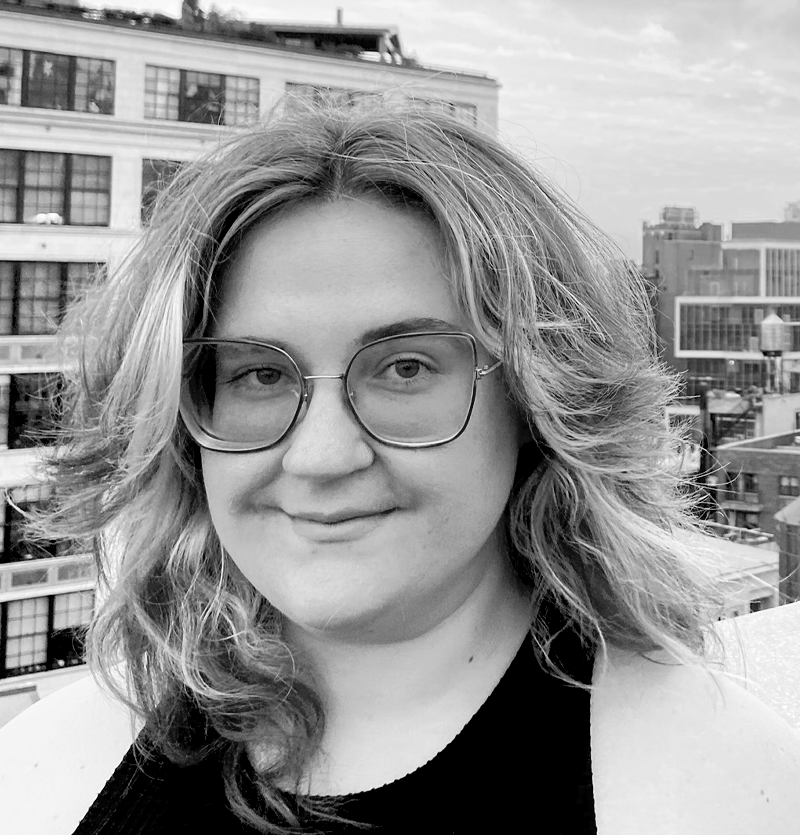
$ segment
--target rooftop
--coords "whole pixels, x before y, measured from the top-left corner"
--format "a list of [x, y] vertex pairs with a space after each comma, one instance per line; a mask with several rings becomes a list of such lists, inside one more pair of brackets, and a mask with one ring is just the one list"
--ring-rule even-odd
[[184, 0], [181, 18], [175, 18], [162, 14], [118, 9], [85, 7], [75, 3], [44, 0], [0, 0], [0, 11], [43, 17], [79, 21], [102, 26], [111, 26], [128, 30], [231, 43], [309, 54], [323, 54], [327, 57], [383, 63], [406, 69], [431, 69], [456, 75], [491, 80], [486, 74], [467, 70], [426, 66], [404, 54], [397, 26], [347, 26], [340, 22], [333, 24], [314, 24], [240, 20], [214, 9], [206, 13], [200, 9], [196, 0]]
[[760, 453], [773, 452], [795, 454], [800, 455], [800, 429], [790, 432], [737, 441], [719, 446], [718, 450], [756, 451]]
[[763, 221], [761, 222], [733, 222], [731, 229], [731, 240], [746, 240], [800, 242], [800, 221]]

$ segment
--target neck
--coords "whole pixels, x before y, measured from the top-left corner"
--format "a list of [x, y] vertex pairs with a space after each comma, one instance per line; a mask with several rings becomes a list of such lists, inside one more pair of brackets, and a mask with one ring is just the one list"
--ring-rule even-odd
[[485, 682], [497, 666], [497, 680], [510, 662], [530, 627], [531, 619], [529, 597], [519, 585], [506, 559], [493, 561], [476, 587], [456, 608], [421, 634], [394, 641], [362, 642], [352, 636], [342, 638], [330, 633], [312, 632], [290, 627], [287, 631], [288, 642], [313, 669], [329, 720], [342, 720], [349, 716], [401, 713], [447, 698], [448, 693], [469, 687], [469, 681]]

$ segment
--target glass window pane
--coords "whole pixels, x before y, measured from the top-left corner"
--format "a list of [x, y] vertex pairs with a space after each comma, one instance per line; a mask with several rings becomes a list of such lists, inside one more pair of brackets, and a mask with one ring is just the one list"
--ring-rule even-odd
[[30, 262], [20, 264], [20, 277], [18, 295], [17, 334], [46, 334], [54, 332], [60, 320], [63, 293], [61, 264], [49, 262]]
[[[15, 278], [15, 263], [7, 261], [0, 261], [0, 335], [8, 335], [12, 334], [15, 300], [14, 296]], [[0, 437], [0, 443], [4, 442]]]
[[27, 99], [23, 102], [26, 106], [65, 110], [70, 108], [69, 98], [70, 56], [48, 53], [32, 52], [28, 54], [27, 79]]
[[19, 180], [20, 156], [21, 152], [14, 150], [0, 150], [0, 222], [7, 223], [21, 222], [17, 215], [17, 201], [20, 184]]
[[99, 280], [103, 272], [104, 264], [95, 262], [86, 263], [76, 262], [71, 262], [66, 265], [67, 269], [66, 304], [69, 304], [83, 294], [95, 281]]
[[7, 674], [15, 675], [38, 671], [46, 668], [47, 656], [47, 635], [49, 598], [44, 597], [10, 601], [5, 604], [7, 619], [7, 638], [5, 650], [5, 666]]
[[222, 111], [224, 98], [223, 75], [189, 71], [183, 71], [183, 80], [182, 89], [183, 95], [181, 120], [186, 121], [217, 124], [222, 122]]
[[142, 164], [142, 220], [146, 221], [159, 194], [172, 180], [182, 165], [180, 161], [151, 159], [143, 159]]
[[107, 157], [74, 155], [72, 159], [72, 177], [70, 195], [70, 223], [77, 225], [108, 225], [110, 213], [111, 158]]
[[20, 106], [21, 102], [22, 63], [23, 55], [21, 50], [0, 47], [0, 104]]
[[51, 557], [57, 554], [56, 545], [51, 542], [33, 541], [29, 539], [26, 533], [24, 514], [33, 509], [43, 507], [49, 499], [50, 489], [48, 485], [38, 483], [15, 487], [8, 491], [9, 500], [6, 506], [6, 521], [8, 550], [2, 554], [1, 561], [6, 562], [25, 561]]
[[45, 436], [54, 428], [58, 407], [58, 395], [61, 379], [59, 374], [23, 374], [11, 376], [9, 419], [9, 435], [8, 444], [11, 449], [32, 447], [42, 443]]
[[54, 600], [53, 628], [60, 629], [84, 625], [90, 621], [93, 609], [94, 595], [93, 591], [82, 591], [72, 593], [55, 595]]
[[74, 101], [74, 109], [77, 111], [106, 114], [114, 113], [115, 62], [106, 60], [78, 57], [76, 62]]
[[24, 170], [23, 217], [28, 223], [45, 222], [63, 223], [64, 207], [65, 155], [41, 152], [26, 152]]
[[145, 118], [178, 120], [179, 114], [180, 70], [176, 69], [147, 65], [145, 81]]
[[225, 83], [225, 125], [236, 125], [254, 121], [258, 118], [259, 110], [259, 80], [255, 78], [227, 76]]

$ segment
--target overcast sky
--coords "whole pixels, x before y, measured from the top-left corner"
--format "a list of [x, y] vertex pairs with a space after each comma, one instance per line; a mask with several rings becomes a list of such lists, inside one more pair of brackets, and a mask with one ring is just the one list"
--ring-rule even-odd
[[[719, 222], [783, 218], [784, 204], [800, 199], [800, 0], [338, 0], [275, 0], [223, 0], [215, 5], [225, 11], [237, 10], [244, 19], [335, 23], [336, 5], [344, 7], [344, 24], [397, 24], [404, 50], [421, 61], [484, 71], [500, 80], [500, 133], [554, 178], [630, 257], [640, 258], [642, 220], [656, 220], [661, 205], [694, 205], [703, 220]], [[106, 5], [180, 14], [180, 0], [124, 0]], [[204, 11], [212, 5], [201, 0]]]

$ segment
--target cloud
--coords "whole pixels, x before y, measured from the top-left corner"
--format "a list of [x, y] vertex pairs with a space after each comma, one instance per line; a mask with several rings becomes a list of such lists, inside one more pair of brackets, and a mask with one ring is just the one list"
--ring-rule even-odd
[[678, 43], [678, 39], [673, 32], [667, 29], [661, 24], [657, 22], [650, 22], [638, 32], [638, 39], [646, 43], [653, 44], [673, 44]]

